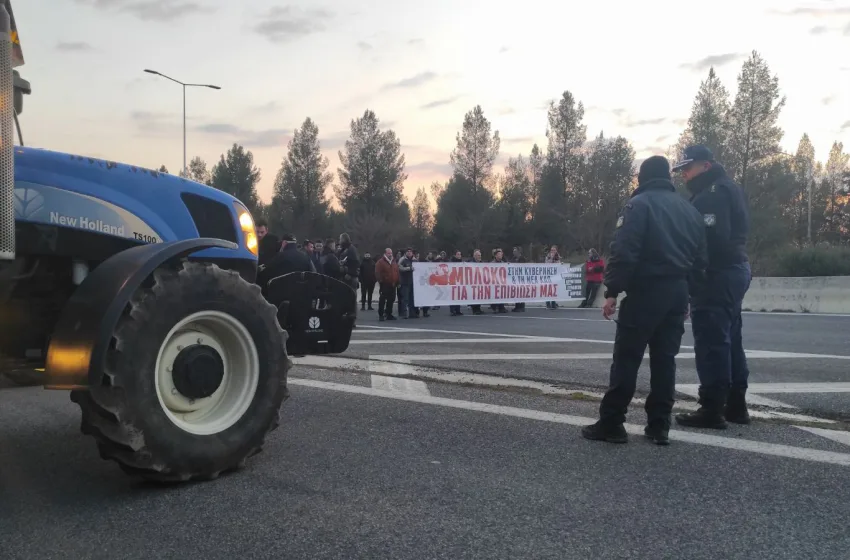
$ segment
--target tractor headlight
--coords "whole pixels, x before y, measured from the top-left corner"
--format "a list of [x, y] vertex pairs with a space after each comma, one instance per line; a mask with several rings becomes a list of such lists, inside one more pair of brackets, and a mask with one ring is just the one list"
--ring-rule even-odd
[[258, 256], [258, 241], [254, 221], [249, 211], [242, 205], [234, 202], [234, 207], [237, 213], [241, 230], [244, 236], [245, 244], [249, 251], [256, 256]]

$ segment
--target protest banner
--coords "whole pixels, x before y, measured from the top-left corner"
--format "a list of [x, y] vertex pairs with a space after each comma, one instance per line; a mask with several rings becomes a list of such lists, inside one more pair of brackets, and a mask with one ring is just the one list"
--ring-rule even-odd
[[452, 305], [469, 305], [526, 302], [564, 301], [582, 299], [582, 266], [572, 267], [568, 264], [415, 262], [413, 268], [414, 302], [417, 307], [430, 307]]

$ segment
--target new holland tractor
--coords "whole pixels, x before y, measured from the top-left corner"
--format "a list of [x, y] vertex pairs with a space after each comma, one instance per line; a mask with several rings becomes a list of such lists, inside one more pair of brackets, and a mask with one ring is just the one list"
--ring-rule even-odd
[[268, 433], [279, 425], [281, 405], [287, 396], [288, 351], [293, 354], [342, 352], [348, 347], [356, 308], [354, 291], [343, 283], [316, 274], [298, 273], [274, 279], [265, 298], [256, 284], [258, 243], [251, 214], [239, 200], [215, 189], [182, 178], [134, 166], [15, 145], [13, 135], [29, 84], [15, 70], [24, 63], [9, 0], [0, 7], [0, 358], [6, 371], [39, 371], [46, 389], [67, 390], [82, 412], [82, 432], [95, 438], [102, 458], [116, 461], [126, 472], [159, 481], [207, 480], [242, 466], [247, 458], [259, 452]]

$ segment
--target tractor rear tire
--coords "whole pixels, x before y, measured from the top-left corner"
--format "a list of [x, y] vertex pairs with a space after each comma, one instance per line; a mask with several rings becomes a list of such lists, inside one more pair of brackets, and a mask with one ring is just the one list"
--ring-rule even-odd
[[172, 482], [215, 479], [219, 474], [241, 467], [247, 458], [260, 452], [267, 434], [279, 426], [281, 405], [288, 395], [286, 381], [290, 364], [285, 351], [286, 334], [277, 322], [276, 309], [263, 298], [259, 287], [243, 280], [237, 272], [224, 270], [210, 263], [183, 261], [172, 267], [160, 267], [134, 295], [114, 331], [100, 385], [71, 392], [71, 398], [82, 410], [82, 432], [95, 437], [102, 458], [116, 461], [124, 471], [153, 481]]

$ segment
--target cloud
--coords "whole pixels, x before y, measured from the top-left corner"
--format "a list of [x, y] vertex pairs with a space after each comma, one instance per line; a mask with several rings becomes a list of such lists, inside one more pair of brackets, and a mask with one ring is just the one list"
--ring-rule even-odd
[[501, 144], [506, 145], [525, 144], [532, 145], [535, 141], [535, 137], [531, 136], [526, 136], [522, 137], [501, 138]]
[[455, 97], [446, 98], [432, 101], [421, 106], [420, 108], [424, 110], [432, 109], [438, 107], [448, 105], [458, 100], [461, 96], [453, 96]]
[[414, 38], [409, 40], [408, 40], [407, 44], [410, 45], [417, 45], [422, 44], [424, 43], [424, 39], [420, 38]]
[[254, 31], [270, 41], [277, 43], [283, 43], [326, 30], [326, 22], [333, 18], [333, 14], [323, 9], [312, 9], [302, 10], [289, 6], [272, 8], [263, 16], [262, 21], [254, 26]]
[[75, 0], [79, 3], [102, 10], [130, 14], [144, 21], [167, 22], [173, 21], [193, 15], [212, 13], [215, 9], [206, 5], [207, 0], [196, 1], [188, 0]]
[[821, 35], [829, 31], [828, 27], [823, 25], [820, 25], [812, 27], [809, 31], [811, 35]]
[[145, 135], [160, 135], [171, 131], [182, 118], [181, 114], [144, 111], [133, 111], [130, 115], [131, 120], [134, 122], [139, 132]]
[[655, 140], [656, 143], [661, 143], [667, 141], [668, 138], [670, 138], [670, 135], [659, 135]]
[[630, 128], [644, 126], [655, 126], [660, 125], [666, 123], [668, 119], [665, 117], [657, 117], [659, 118], [634, 119], [628, 118], [624, 124], [626, 127]]
[[357, 46], [360, 50], [364, 51], [368, 51], [373, 49], [372, 45], [364, 41], [358, 41]]
[[824, 105], [831, 105], [837, 98], [837, 96], [833, 94], [834, 95], [829, 95], [822, 98], [821, 103]]
[[416, 88], [437, 78], [437, 74], [428, 70], [427, 72], [423, 72], [411, 77], [400, 80], [396, 82], [390, 83], [383, 86], [383, 90]]
[[66, 52], [81, 52], [90, 51], [94, 49], [89, 43], [80, 41], [76, 42], [63, 42], [61, 41], [56, 44], [55, 49], [59, 51]]
[[446, 176], [451, 176], [453, 169], [450, 163], [443, 163], [432, 161], [427, 161], [405, 166], [405, 171], [409, 173], [424, 174], [436, 174]]
[[819, 18], [828, 18], [838, 16], [850, 16], [850, 6], [826, 6], [822, 5], [818, 7], [814, 6], [802, 6], [787, 10], [772, 10], [773, 14], [785, 16], [805, 16]]
[[693, 62], [680, 64], [680, 68], [696, 71], [705, 71], [712, 67], [720, 67], [735, 61], [746, 55], [739, 53], [725, 53], [718, 55], [711, 55]]
[[245, 129], [233, 124], [227, 123], [209, 123], [195, 127], [195, 130], [202, 133], [228, 137], [228, 141], [236, 142], [250, 148], [257, 148], [278, 147], [285, 146], [290, 138], [291, 132], [283, 129], [269, 129], [253, 130]]
[[847, 130], [850, 129], [850, 120], [847, 120], [841, 127], [841, 131]]
[[274, 112], [280, 109], [280, 105], [277, 101], [273, 100], [268, 102], [261, 105], [255, 105], [250, 108], [250, 112], [255, 113], [269, 113]]
[[502, 46], [499, 51], [499, 54], [503, 54], [509, 51], [510, 49], [510, 47], [506, 46]]

